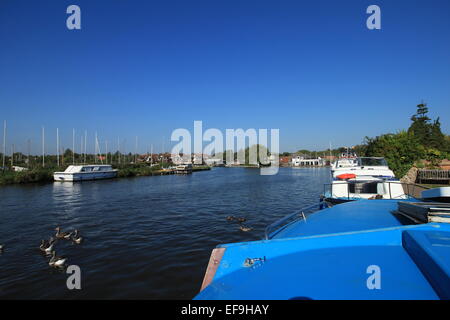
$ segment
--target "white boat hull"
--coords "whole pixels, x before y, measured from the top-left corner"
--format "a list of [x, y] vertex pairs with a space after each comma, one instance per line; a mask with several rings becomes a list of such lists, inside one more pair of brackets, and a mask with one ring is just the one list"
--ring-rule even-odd
[[88, 172], [68, 173], [60, 172], [54, 173], [54, 180], [57, 181], [86, 181], [93, 180], [108, 179], [117, 177], [117, 170], [111, 170], [113, 171], [95, 172]]

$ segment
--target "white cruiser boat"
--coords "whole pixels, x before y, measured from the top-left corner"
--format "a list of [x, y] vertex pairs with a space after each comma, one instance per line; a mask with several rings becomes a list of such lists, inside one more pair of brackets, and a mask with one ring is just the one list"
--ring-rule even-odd
[[362, 199], [405, 199], [409, 198], [406, 188], [410, 187], [401, 183], [395, 176], [392, 170], [390, 170], [385, 159], [381, 157], [361, 157], [356, 159], [354, 164], [346, 163], [349, 166], [337, 166], [333, 167], [331, 172], [332, 176], [332, 180], [331, 184], [325, 185], [324, 199], [327, 203], [332, 205]]
[[331, 168], [332, 172], [339, 169], [344, 169], [349, 167], [353, 167], [357, 166], [357, 159], [355, 158], [339, 158], [331, 164]]
[[93, 180], [114, 178], [117, 177], [118, 169], [112, 169], [112, 165], [71, 165], [63, 172], [54, 172], [54, 181], [82, 181]]

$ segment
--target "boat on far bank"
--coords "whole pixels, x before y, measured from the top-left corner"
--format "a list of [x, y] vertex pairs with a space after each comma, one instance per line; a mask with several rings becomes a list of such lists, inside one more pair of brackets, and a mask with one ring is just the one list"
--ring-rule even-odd
[[63, 172], [54, 172], [53, 176], [55, 181], [83, 181], [104, 179], [108, 179], [117, 177], [118, 169], [113, 169], [111, 165], [71, 165]]
[[193, 170], [193, 168], [192, 164], [188, 163], [190, 164], [180, 164], [175, 167], [175, 173], [180, 174], [191, 174]]

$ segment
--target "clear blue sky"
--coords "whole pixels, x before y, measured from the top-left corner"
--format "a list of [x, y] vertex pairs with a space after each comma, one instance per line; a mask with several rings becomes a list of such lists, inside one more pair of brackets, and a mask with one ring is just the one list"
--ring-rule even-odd
[[[192, 129], [194, 120], [202, 120], [205, 128], [280, 128], [281, 151], [294, 151], [302, 148], [327, 149], [329, 141], [335, 146], [359, 144], [365, 136], [373, 136], [406, 128], [417, 104], [423, 99], [429, 104], [431, 117], [441, 116], [443, 132], [450, 133], [450, 1], [299, 1], [211, 0], [205, 1], [65, 0], [37, 1], [0, 0], [0, 120], [8, 120], [8, 146], [14, 143], [17, 150], [26, 151], [26, 140], [32, 138], [33, 152], [39, 153], [40, 127], [45, 126], [49, 154], [55, 152], [56, 128], [60, 130], [63, 146], [72, 147], [72, 128], [77, 129], [77, 148], [80, 133], [87, 129], [91, 147], [95, 131], [115, 148], [118, 136], [127, 143], [128, 150], [134, 150], [135, 135], [139, 137], [139, 148], [142, 153], [153, 143], [155, 152], [160, 151], [163, 139], [168, 151], [171, 131], [177, 128]], [[81, 7], [82, 30], [71, 31], [66, 28], [66, 9], [72, 3]], [[382, 30], [366, 29], [366, 8], [372, 4], [380, 5], [382, 15]]]

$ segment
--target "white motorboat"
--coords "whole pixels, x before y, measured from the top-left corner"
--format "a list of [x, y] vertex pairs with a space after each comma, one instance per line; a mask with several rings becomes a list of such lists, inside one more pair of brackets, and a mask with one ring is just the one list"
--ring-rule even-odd
[[190, 164], [181, 164], [176, 166], [175, 168], [175, 172], [179, 174], [188, 174], [192, 173], [193, 168], [192, 164], [188, 163]]
[[114, 178], [117, 177], [118, 169], [113, 169], [111, 165], [71, 165], [63, 172], [54, 172], [54, 181], [82, 181], [93, 180]]
[[329, 187], [324, 193], [324, 199], [329, 204], [335, 204], [362, 199], [407, 199], [409, 196], [405, 193], [404, 186], [395, 176], [392, 170], [390, 170], [385, 159], [381, 157], [361, 157], [352, 162], [344, 162], [347, 166], [337, 166], [332, 169], [332, 182], [324, 187]]

